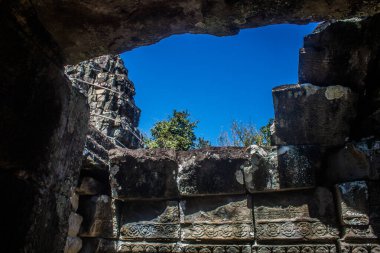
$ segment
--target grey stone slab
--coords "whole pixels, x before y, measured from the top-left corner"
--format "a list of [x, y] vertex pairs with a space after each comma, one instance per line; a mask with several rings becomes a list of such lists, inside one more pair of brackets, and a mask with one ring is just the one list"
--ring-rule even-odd
[[173, 150], [156, 149], [148, 150], [141, 149], [137, 150], [121, 149], [113, 150], [110, 155], [110, 181], [113, 198], [130, 200], [137, 199], [163, 199], [178, 198], [178, 192], [176, 180], [177, 178], [177, 168], [176, 155]]
[[249, 196], [244, 195], [242, 196], [206, 197], [188, 198], [180, 202], [181, 232], [183, 240], [194, 240], [198, 241], [202, 240], [211, 241], [225, 241], [246, 240], [250, 240], [254, 239], [254, 232], [251, 201]]
[[335, 219], [336, 219], [335, 206], [332, 193], [327, 188], [317, 188], [314, 190], [270, 193], [264, 194], [257, 194], [253, 196], [256, 235], [257, 241], [296, 241], [300, 240], [305, 241], [333, 241], [339, 238], [339, 233]]
[[273, 136], [274, 145], [317, 145], [332, 146], [344, 144], [345, 140], [349, 136], [351, 123], [355, 118], [357, 97], [349, 88], [337, 85], [333, 86], [321, 87], [309, 84], [286, 85], [277, 87], [272, 90], [275, 114], [275, 133]]
[[179, 170], [178, 175], [178, 186], [181, 197], [182, 196], [222, 195], [229, 194], [245, 194], [244, 178], [242, 168], [250, 164], [249, 154], [244, 148], [208, 148], [204, 150], [197, 150], [178, 153]]
[[379, 253], [380, 251], [380, 244], [376, 243], [369, 243], [371, 242], [365, 243], [350, 243], [339, 241], [338, 244], [339, 252], [344, 253]]
[[142, 240], [148, 239], [171, 240], [179, 240], [180, 236], [179, 214], [178, 201], [129, 201], [124, 203], [121, 210], [120, 239], [125, 240], [137, 239]]

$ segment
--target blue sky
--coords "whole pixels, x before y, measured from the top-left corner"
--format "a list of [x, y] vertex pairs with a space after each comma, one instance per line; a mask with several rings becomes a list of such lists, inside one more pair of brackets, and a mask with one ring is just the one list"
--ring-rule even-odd
[[217, 138], [222, 131], [228, 130], [233, 120], [254, 123], [258, 128], [274, 117], [271, 89], [277, 85], [297, 83], [298, 79], [298, 53], [303, 41], [303, 37], [313, 31], [317, 24], [307, 25], [276, 25], [253, 29], [242, 30], [237, 36], [219, 37], [207, 35], [194, 35], [188, 34], [171, 36], [153, 45], [138, 48], [121, 55], [129, 72], [129, 78], [134, 82], [137, 93], [135, 97], [136, 103], [142, 110], [139, 129], [147, 134], [155, 122], [165, 119], [172, 113], [173, 109], [182, 110], [188, 110], [192, 119], [200, 121], [196, 130], [197, 135], [211, 141], [213, 145], [217, 145]]

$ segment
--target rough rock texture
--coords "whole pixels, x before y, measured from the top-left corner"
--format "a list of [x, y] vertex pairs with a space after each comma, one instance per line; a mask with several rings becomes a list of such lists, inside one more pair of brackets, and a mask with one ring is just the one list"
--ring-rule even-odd
[[[272, 90], [275, 110], [275, 133], [273, 140], [276, 145], [310, 145], [317, 144], [329, 146], [340, 145], [344, 144], [346, 138], [350, 136], [350, 125], [355, 118], [356, 106], [356, 95], [349, 88], [341, 86], [334, 86], [322, 87], [309, 84], [279, 86]], [[324, 113], [315, 113], [317, 110]]]
[[335, 183], [355, 180], [366, 179], [378, 180], [380, 175], [380, 142], [373, 139], [363, 140], [363, 141], [347, 143], [345, 146], [336, 151], [331, 151], [327, 156], [327, 167], [326, 172], [328, 181]]
[[133, 97], [135, 94], [134, 84], [128, 78], [128, 72], [119, 56], [106, 55], [91, 60], [82, 62], [77, 65], [65, 67], [65, 73], [72, 82], [74, 86], [78, 87], [82, 92], [88, 96], [88, 102], [90, 106], [90, 124], [107, 136], [118, 146], [132, 148], [142, 147], [142, 136], [137, 129], [140, 115], [140, 109], [135, 105]]
[[33, 0], [32, 2], [43, 25], [58, 43], [64, 54], [69, 62], [77, 62], [107, 53], [119, 53], [136, 47], [153, 43], [173, 34], [188, 33], [204, 33], [218, 35], [230, 35], [238, 33], [240, 28], [255, 27], [271, 24], [282, 23], [303, 23], [328, 19], [340, 19], [357, 16], [370, 15], [380, 11], [379, 1], [351, 1], [347, 0], [337, 1], [311, 0], [302, 1], [292, 0], [277, 0], [255, 1], [237, 0], [231, 1], [217, 0], [211, 1], [193, 0], [189, 1], [179, 0], [138, 1], [134, 0], [125, 1], [119, 0], [107, 2], [97, 0], [93, 1], [78, 2], [74, 0], [55, 2], [44, 0]]
[[360, 138], [367, 137], [373, 135], [380, 136], [380, 104], [379, 99], [380, 89], [378, 83], [380, 76], [380, 31], [378, 28], [380, 24], [380, 15], [375, 15], [374, 17], [359, 19], [358, 18], [333, 22], [325, 22], [311, 34], [305, 37], [304, 41], [304, 45], [300, 53], [299, 79], [300, 83], [310, 83], [320, 86], [341, 85], [350, 88], [359, 95], [358, 117], [352, 129], [353, 137]]
[[114, 198], [121, 199], [133, 199], [156, 198], [174, 198], [178, 197], [178, 190], [176, 184], [178, 169], [175, 152], [171, 150], [146, 150], [142, 149], [134, 150], [129, 150], [125, 149], [121, 151], [117, 150], [111, 152], [110, 168], [112, 195]]
[[228, 194], [240, 194], [245, 193], [244, 178], [242, 168], [250, 165], [249, 154], [240, 148], [210, 148], [202, 150], [198, 150], [187, 152], [178, 152], [178, 187], [179, 191], [182, 196], [190, 196]]

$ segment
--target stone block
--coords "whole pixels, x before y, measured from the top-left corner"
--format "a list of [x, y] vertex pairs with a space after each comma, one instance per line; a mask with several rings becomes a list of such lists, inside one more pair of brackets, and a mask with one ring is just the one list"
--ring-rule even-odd
[[365, 243], [361, 244], [357, 243], [348, 243], [340, 241], [338, 241], [338, 244], [339, 252], [344, 253], [379, 253], [380, 251], [380, 244], [376, 243]]
[[81, 250], [82, 246], [82, 239], [78, 237], [69, 237], [71, 236], [67, 237], [65, 246], [64, 251], [64, 253], [77, 253]]
[[188, 253], [251, 253], [251, 246], [247, 244], [248, 245], [238, 245], [234, 244], [230, 245], [202, 245], [198, 244], [192, 245], [194, 244], [189, 244], [187, 245], [181, 245], [181, 252]]
[[286, 244], [288, 245], [256, 245], [252, 246], [252, 253], [335, 253], [337, 252], [335, 244], [298, 244], [290, 245]]
[[112, 200], [109, 196], [103, 195], [98, 196], [81, 196], [79, 204], [78, 212], [83, 218], [82, 226], [79, 235], [82, 237], [94, 237], [113, 238], [117, 238], [118, 234], [117, 213], [115, 200]]
[[357, 181], [355, 182], [350, 182], [336, 185], [337, 198], [338, 204], [339, 217], [341, 225], [348, 226], [369, 225], [369, 212], [368, 191], [368, 187], [366, 181]]
[[150, 239], [171, 240], [179, 240], [180, 236], [179, 213], [178, 201], [129, 201], [124, 203], [123, 204], [121, 210], [120, 239], [125, 240], [137, 239], [142, 240]]
[[69, 217], [69, 221], [68, 236], [72, 237], [76, 237], [78, 235], [82, 221], [83, 221], [83, 217], [76, 213], [72, 212], [71, 212]]
[[207, 197], [197, 198], [190, 198], [180, 201], [181, 223], [181, 235], [182, 240], [211, 241], [217, 240], [222, 241], [250, 240], [254, 239], [254, 233], [251, 201], [249, 196], [244, 195], [240, 196]]
[[273, 139], [274, 145], [313, 145], [317, 144], [328, 146], [343, 145], [350, 132], [350, 125], [356, 114], [356, 106], [357, 96], [348, 88], [339, 85], [335, 86], [321, 87], [310, 84], [299, 84], [295, 85], [286, 85], [274, 88], [272, 91], [275, 111], [275, 133]]
[[182, 152], [178, 153], [179, 170], [178, 173], [178, 186], [180, 195], [185, 196], [219, 195], [228, 194], [245, 194], [244, 178], [242, 170], [244, 166], [250, 166], [250, 160], [249, 153], [242, 148], [230, 148], [211, 148]]
[[118, 149], [110, 152], [110, 181], [113, 198], [130, 200], [139, 199], [163, 199], [178, 198], [178, 191], [176, 182], [178, 169], [177, 166], [175, 151], [173, 150], [155, 149], [150, 150], [140, 149], [136, 150], [122, 149]]
[[[380, 209], [377, 209], [375, 205], [370, 206], [369, 194], [369, 186], [367, 182], [363, 181], [358, 181], [354, 182], [349, 182], [336, 185], [337, 196], [339, 215], [340, 222], [343, 227], [343, 239], [346, 240], [369, 239], [377, 239], [379, 233], [378, 228], [379, 220], [373, 219], [377, 214]], [[375, 196], [378, 198], [379, 194]], [[371, 208], [372, 214], [370, 211]]]
[[244, 166], [244, 176], [247, 189], [250, 193], [269, 191], [288, 190], [304, 188], [311, 188], [315, 186], [315, 172], [320, 168], [320, 151], [318, 146], [282, 146], [277, 149], [273, 148], [266, 150], [258, 146], [254, 145], [251, 148], [251, 166]]
[[314, 190], [307, 190], [300, 192], [282, 192], [262, 194], [255, 195], [253, 199], [255, 219], [256, 237], [259, 242], [272, 241], [320, 241], [333, 241], [339, 238], [339, 232], [337, 228], [335, 212], [335, 206], [332, 193], [327, 188], [317, 188]]
[[363, 141], [347, 143], [344, 147], [328, 155], [327, 164], [327, 178], [333, 183], [362, 180], [370, 180], [379, 179], [380, 171], [380, 141], [368, 140], [363, 140]]

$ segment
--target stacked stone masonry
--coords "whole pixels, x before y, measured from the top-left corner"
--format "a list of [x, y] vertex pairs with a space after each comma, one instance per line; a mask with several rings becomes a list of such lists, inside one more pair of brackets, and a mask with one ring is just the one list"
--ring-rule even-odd
[[[328, 61], [321, 56], [313, 61], [307, 59], [324, 50], [323, 45], [331, 45], [324, 40], [334, 40], [338, 37], [329, 35], [335, 26], [352, 28], [352, 21], [364, 31], [374, 21], [370, 19], [325, 23], [305, 39], [305, 48], [300, 51], [300, 84], [281, 86], [273, 89], [275, 116], [272, 137], [273, 147], [252, 146], [248, 148], [210, 148], [189, 151], [130, 149], [122, 148], [113, 141], [111, 132], [97, 126], [104, 123], [93, 119], [87, 144], [90, 155], [85, 155], [80, 182], [74, 193], [79, 195], [79, 202], [76, 212], [70, 218], [70, 227], [67, 245], [72, 245], [73, 252], [118, 252], [249, 253], [363, 253], [380, 252], [380, 180], [380, 141], [366, 128], [362, 128], [360, 138], [352, 133], [366, 125], [358, 121], [367, 120], [357, 116], [363, 99], [363, 90], [351, 83], [334, 83], [337, 79], [332, 75], [316, 76], [313, 71]], [[340, 67], [333, 65], [340, 63], [329, 58], [329, 69]], [[79, 66], [84, 69], [95, 61], [90, 61]], [[92, 109], [100, 110], [96, 104]], [[80, 244], [73, 238], [80, 238]], [[103, 56], [109, 59], [119, 59]]]

